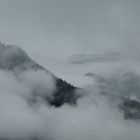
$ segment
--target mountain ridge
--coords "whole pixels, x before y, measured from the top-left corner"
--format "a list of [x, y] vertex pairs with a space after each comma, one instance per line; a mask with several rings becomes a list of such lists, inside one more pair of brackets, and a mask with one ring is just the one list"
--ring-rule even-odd
[[[36, 70], [41, 70], [52, 75], [56, 82], [56, 89], [53, 93], [53, 98], [51, 99], [46, 98], [48, 97], [44, 97], [49, 104], [55, 106], [55, 107], [59, 107], [64, 104], [67, 103], [72, 105], [76, 105], [78, 99], [83, 96], [86, 96], [86, 90], [76, 87], [75, 86], [70, 84], [54, 75], [49, 71], [31, 59], [26, 53], [26, 52], [19, 47], [10, 45], [5, 45], [1, 43], [0, 44], [0, 68], [1, 70], [12, 71], [16, 71], [18, 70], [22, 71], [33, 70], [38, 71]], [[125, 119], [140, 119], [140, 102], [126, 98], [121, 97], [117, 96], [111, 95], [108, 93], [100, 93], [108, 98], [109, 98], [117, 100], [121, 100], [121, 104], [118, 105], [119, 110], [122, 112]], [[80, 94], [76, 91], [81, 91], [81, 94]]]
[[11, 71], [18, 70], [22, 71], [31, 70], [31, 69], [36, 71], [37, 70], [42, 70], [47, 73], [51, 74], [56, 81], [56, 86], [57, 90], [53, 93], [54, 99], [49, 101], [50, 104], [58, 107], [65, 103], [75, 104], [78, 97], [75, 92], [75, 90], [78, 88], [68, 83], [60, 78], [59, 78], [46, 69], [40, 65], [38, 64], [29, 57], [24, 50], [19, 47], [10, 45], [5, 45], [1, 43], [0, 44], [0, 69], [5, 70]]

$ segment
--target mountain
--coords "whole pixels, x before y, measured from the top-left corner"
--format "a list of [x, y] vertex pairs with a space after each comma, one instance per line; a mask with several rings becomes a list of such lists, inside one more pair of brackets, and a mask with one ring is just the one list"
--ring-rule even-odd
[[[56, 89], [53, 94], [53, 98], [50, 100], [49, 98], [49, 102], [50, 104], [55, 106], [58, 107], [65, 103], [75, 104], [78, 97], [79, 96], [75, 93], [76, 87], [70, 84], [59, 78], [58, 78], [49, 71], [47, 70], [43, 67], [32, 60], [26, 53], [26, 52], [19, 47], [10, 45], [7, 45], [0, 43], [0, 69], [5, 70], [12, 71], [16, 71], [16, 70], [20, 71], [33, 70], [43, 70], [43, 71], [52, 75], [56, 82]], [[46, 96], [46, 100], [48, 100], [47, 98]]]
[[[78, 88], [70, 84], [54, 75], [49, 71], [47, 70], [42, 66], [38, 64], [29, 57], [24, 50], [23, 51], [20, 47], [9, 45], [7, 45], [0, 43], [0, 69], [6, 71], [13, 71], [11, 72], [20, 71], [35, 70], [35, 71], [39, 70], [43, 70], [47, 75], [49, 73], [55, 79], [56, 85], [56, 90], [54, 90], [53, 94], [53, 98], [49, 99], [46, 97], [44, 97], [49, 104], [54, 106], [59, 107], [65, 103], [76, 105], [77, 99], [81, 97], [82, 96], [86, 96], [86, 92], [88, 92], [88, 91]], [[101, 95], [107, 97], [114, 105], [115, 103], [121, 112], [122, 112], [125, 119], [140, 119], [140, 102], [124, 97], [113, 95], [106, 91], [105, 91], [101, 93]], [[77, 93], [78, 89], [82, 94]]]
[[107, 101], [112, 103], [110, 104], [116, 104], [121, 112], [122, 112], [125, 119], [140, 119], [140, 94], [139, 96], [140, 90], [140, 76], [134, 72], [132, 71], [126, 70], [122, 71], [120, 70], [118, 71], [113, 73], [107, 76], [100, 75], [93, 73], [87, 73], [86, 76], [87, 76], [94, 80], [94, 86], [90, 87], [89, 86], [89, 90], [91, 87], [93, 92], [96, 89], [98, 93], [102, 94], [104, 96], [108, 99], [110, 99]]

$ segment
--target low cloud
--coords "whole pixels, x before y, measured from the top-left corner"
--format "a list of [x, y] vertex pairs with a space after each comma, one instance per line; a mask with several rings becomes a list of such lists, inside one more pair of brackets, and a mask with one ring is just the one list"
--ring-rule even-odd
[[19, 77], [18, 77], [21, 82], [25, 85], [31, 89], [32, 93], [33, 93], [37, 96], [44, 96], [50, 98], [51, 98], [53, 92], [56, 90], [55, 81], [54, 77], [50, 74], [45, 72], [42, 70], [32, 71], [34, 70], [29, 70], [24, 72], [23, 72], [19, 74]]
[[[48, 98], [56, 88], [54, 79], [49, 74], [42, 71], [27, 71], [22, 73], [14, 74], [10, 72], [0, 71], [0, 115], [1, 113], [0, 122], [0, 139], [12, 139], [31, 140], [35, 139], [40, 140], [87, 140], [123, 140], [138, 140], [140, 136], [139, 132], [140, 126], [138, 122], [128, 120], [124, 120], [121, 113], [116, 106], [110, 106], [107, 100], [103, 97], [98, 95], [99, 90], [95, 95], [95, 90], [91, 89], [89, 93], [88, 93], [77, 101], [77, 105], [73, 106], [66, 104], [58, 108], [48, 105], [43, 97], [47, 95]], [[32, 102], [31, 98], [36, 98], [36, 102]], [[33, 94], [36, 90], [37, 97]]]
[[50, 95], [55, 89], [55, 82], [52, 76], [49, 74], [42, 71], [37, 71], [31, 70], [33, 71], [25, 71], [25, 72], [18, 75], [13, 74], [12, 72], [0, 71], [0, 111], [1, 115], [0, 120], [0, 138], [9, 139], [30, 139], [35, 136], [40, 134], [38, 134], [42, 130], [40, 130], [43, 126], [44, 124], [41, 119], [41, 117], [39, 111], [41, 109], [38, 109], [41, 104], [46, 104], [48, 100], [45, 100], [45, 97], [48, 98], [52, 95]]

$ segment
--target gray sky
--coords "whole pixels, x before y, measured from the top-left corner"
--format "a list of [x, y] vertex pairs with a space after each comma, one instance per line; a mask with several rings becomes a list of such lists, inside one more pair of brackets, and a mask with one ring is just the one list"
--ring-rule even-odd
[[133, 66], [132, 64], [139, 65], [140, 55], [140, 45], [140, 27], [140, 15], [139, 17], [140, 9], [140, 0], [0, 0], [0, 40], [6, 43], [18, 45], [25, 49], [29, 55], [39, 63], [43, 65], [57, 75], [72, 83], [79, 85], [83, 85], [82, 81], [86, 81], [83, 77], [84, 74], [88, 72], [95, 72], [99, 70], [107, 71], [111, 68], [115, 69], [119, 65], [115, 61], [114, 63], [106, 62], [100, 63], [90, 60], [90, 63], [78, 64], [73, 64], [68, 61], [73, 55], [84, 55], [87, 57], [96, 54], [100, 53], [102, 59], [101, 53], [102, 54], [110, 52], [114, 53], [115, 52], [120, 54], [121, 58], [118, 63], [124, 66]]

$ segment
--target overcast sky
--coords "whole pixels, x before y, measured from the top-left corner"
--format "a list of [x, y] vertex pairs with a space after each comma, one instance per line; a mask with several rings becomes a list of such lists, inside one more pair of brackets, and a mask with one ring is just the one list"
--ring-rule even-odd
[[[106, 55], [111, 55], [115, 53], [118, 54], [120, 59], [116, 59], [124, 66], [131, 66], [135, 63], [137, 65], [139, 64], [140, 56], [140, 12], [140, 0], [0, 0], [0, 40], [5, 43], [12, 44], [20, 46], [25, 49], [28, 54], [39, 63], [43, 65], [48, 69], [66, 80], [79, 86], [83, 84], [82, 80], [86, 81], [82, 76], [88, 72], [95, 72], [99, 70], [108, 71], [108, 68], [114, 68], [118, 67], [118, 63], [112, 61], [107, 62], [108, 58], [102, 63], [101, 61], [99, 64], [99, 60], [102, 61]], [[70, 60], [73, 55], [75, 56], [76, 62], [80, 60], [80, 64], [74, 63], [70, 63], [75, 61], [74, 59]], [[102, 57], [96, 62], [95, 62], [98, 57]]]

